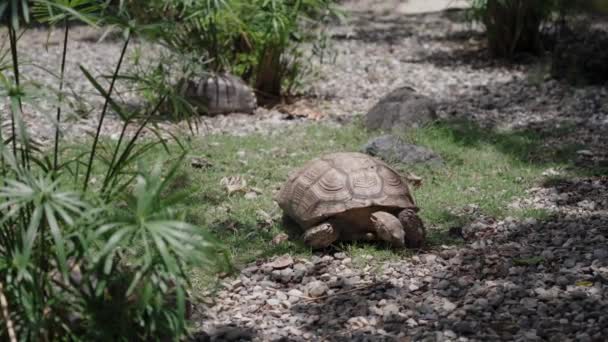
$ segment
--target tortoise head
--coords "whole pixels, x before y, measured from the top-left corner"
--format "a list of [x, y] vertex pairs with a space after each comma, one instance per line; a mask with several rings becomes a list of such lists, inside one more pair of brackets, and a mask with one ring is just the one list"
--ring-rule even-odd
[[405, 246], [405, 233], [402, 225], [398, 218], [391, 214], [383, 211], [377, 211], [372, 214], [370, 218], [374, 226], [376, 233], [380, 239], [389, 243], [395, 247], [401, 248]]

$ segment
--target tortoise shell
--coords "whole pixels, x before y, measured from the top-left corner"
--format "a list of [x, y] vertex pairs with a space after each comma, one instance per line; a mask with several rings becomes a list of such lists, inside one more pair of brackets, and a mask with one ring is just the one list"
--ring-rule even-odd
[[370, 207], [384, 207], [394, 209], [417, 208], [407, 185], [396, 171], [385, 163], [377, 159], [361, 153], [333, 153], [308, 162], [301, 168], [292, 173], [279, 192], [277, 199], [279, 205], [285, 213], [303, 227], [307, 229], [328, 217], [354, 209]]

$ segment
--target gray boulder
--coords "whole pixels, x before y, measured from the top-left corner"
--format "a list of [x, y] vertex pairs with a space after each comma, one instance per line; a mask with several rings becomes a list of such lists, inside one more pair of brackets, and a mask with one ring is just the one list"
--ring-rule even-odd
[[181, 94], [202, 113], [210, 115], [232, 113], [253, 113], [257, 106], [256, 97], [251, 87], [238, 77], [228, 74], [214, 75], [216, 74], [208, 74], [198, 79], [190, 79], [182, 82]]
[[365, 121], [365, 126], [371, 130], [381, 129], [387, 131], [389, 131], [394, 128], [402, 129], [415, 128], [425, 125], [437, 119], [436, 108], [437, 104], [432, 99], [416, 93], [414, 89], [406, 86], [396, 89], [384, 97], [366, 114]]
[[439, 166], [443, 164], [442, 158], [431, 150], [427, 148], [420, 146], [407, 143], [397, 136], [391, 135], [384, 135], [371, 139], [363, 148], [363, 152], [380, 158], [388, 162], [400, 162], [406, 164], [411, 164], [424, 163], [435, 166]]

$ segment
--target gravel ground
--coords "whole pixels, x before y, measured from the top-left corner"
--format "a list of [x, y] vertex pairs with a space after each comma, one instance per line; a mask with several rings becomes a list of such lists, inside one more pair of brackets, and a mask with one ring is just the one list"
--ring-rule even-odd
[[[110, 82], [101, 76], [111, 75], [120, 55], [123, 41], [120, 37], [111, 34], [106, 40], [98, 41], [105, 31], [83, 26], [71, 27], [68, 54], [66, 60], [66, 89], [68, 96], [64, 110], [61, 128], [61, 133], [66, 140], [94, 134], [99, 122], [99, 114], [103, 105], [103, 100], [98, 93], [80, 70], [81, 65], [95, 75], [97, 80], [107, 88]], [[58, 78], [62, 47], [63, 30], [49, 31], [43, 28], [35, 28], [25, 32], [19, 42], [21, 77], [23, 83], [32, 95], [25, 100], [24, 115], [31, 136], [41, 142], [49, 144], [54, 137], [54, 126], [56, 111], [56, 93], [59, 83]], [[202, 117], [197, 122], [199, 129], [196, 134], [205, 134], [224, 133], [242, 135], [257, 132], [268, 132], [301, 122], [300, 118], [284, 114], [276, 110], [258, 108], [254, 115], [236, 113], [211, 117]], [[132, 71], [134, 56], [139, 56], [143, 62], [152, 61], [163, 52], [164, 48], [135, 38], [130, 44], [122, 69], [123, 74]], [[101, 134], [111, 138], [119, 136], [123, 124], [117, 114], [110, 110], [104, 121]], [[120, 102], [128, 105], [136, 105], [142, 101], [135, 93], [126, 89], [124, 84], [117, 82], [116, 92]], [[178, 122], [160, 117], [156, 124], [163, 129], [185, 134], [189, 133], [189, 125], [185, 122]], [[8, 133], [9, 105], [4, 96], [0, 101], [1, 118], [4, 124], [4, 134]], [[8, 38], [6, 29], [0, 29], [0, 43]]]
[[[545, 220], [529, 219], [520, 221], [510, 218], [497, 222], [483, 217], [456, 232], [465, 240], [462, 247], [446, 246], [398, 261], [376, 262], [370, 258], [368, 266], [354, 265], [346, 254], [318, 254], [309, 260], [294, 260], [286, 256], [249, 265], [218, 294], [214, 303], [200, 309], [201, 340], [317, 341], [604, 341], [608, 330], [608, 320], [604, 313], [608, 308], [608, 178], [589, 178], [554, 182], [529, 190], [529, 196], [513, 202], [511, 206], [548, 210], [553, 216]], [[366, 112], [378, 99], [399, 85], [407, 84], [441, 102], [439, 114], [444, 118], [465, 119], [501, 132], [529, 130], [547, 134], [546, 147], [579, 143], [579, 162], [605, 162], [606, 131], [608, 123], [605, 87], [573, 87], [544, 77], [537, 61], [514, 65], [492, 60], [484, 52], [482, 38], [476, 30], [462, 23], [449, 20], [444, 13], [405, 16], [379, 11], [366, 11], [365, 1], [349, 1], [346, 6], [352, 14], [351, 24], [335, 28], [336, 49], [339, 53], [336, 64], [321, 66], [323, 76], [310, 89], [326, 112], [343, 119]]]
[[253, 340], [258, 341], [571, 341], [604, 341], [608, 330], [608, 252], [608, 177], [563, 181], [532, 190], [527, 206], [550, 209], [555, 215], [547, 220], [528, 219], [521, 222], [511, 218], [496, 222], [477, 221], [461, 229], [466, 241], [462, 247], [443, 246], [439, 249], [394, 262], [376, 263], [370, 255], [367, 266], [354, 266], [352, 261], [345, 253], [319, 254], [306, 261], [284, 256], [269, 261], [252, 264], [242, 270], [239, 278], [228, 281], [216, 297], [216, 302], [200, 309], [201, 329], [208, 334], [205, 339], [221, 341]]

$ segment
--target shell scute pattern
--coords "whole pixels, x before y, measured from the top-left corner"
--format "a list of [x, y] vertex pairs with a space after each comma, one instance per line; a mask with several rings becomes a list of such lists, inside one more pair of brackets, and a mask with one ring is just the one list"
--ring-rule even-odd
[[405, 208], [416, 207], [407, 186], [396, 172], [385, 163], [369, 156], [358, 153], [334, 153], [312, 161], [306, 164], [294, 174], [290, 178], [281, 190], [279, 198], [279, 205], [294, 219], [304, 226], [310, 226], [326, 217], [357, 208], [372, 206], [381, 206]]
[[345, 186], [346, 176], [341, 174], [336, 169], [330, 169], [315, 183], [311, 186], [301, 199], [301, 203], [295, 208], [295, 214], [307, 220], [315, 216], [314, 211], [321, 203], [342, 203], [351, 199], [351, 194]]
[[309, 190], [327, 171], [331, 169], [331, 165], [321, 160], [313, 160], [291, 175], [288, 182], [283, 190], [281, 191], [280, 202], [290, 203], [288, 210], [288, 212], [298, 215], [300, 214], [299, 208], [306, 208], [314, 204], [316, 200], [312, 198]]
[[373, 170], [366, 169], [368, 170], [361, 170], [350, 175], [350, 186], [353, 193], [353, 197], [362, 198], [377, 198], [382, 196], [382, 192], [383, 184], [382, 180], [377, 173]]

